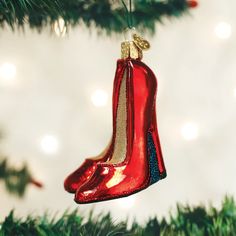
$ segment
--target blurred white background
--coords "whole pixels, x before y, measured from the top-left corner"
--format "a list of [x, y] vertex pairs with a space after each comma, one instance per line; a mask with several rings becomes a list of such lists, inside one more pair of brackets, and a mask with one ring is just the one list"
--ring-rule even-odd
[[97, 35], [95, 30], [88, 30], [82, 27], [72, 29], [63, 37], [58, 37], [46, 30], [41, 33], [27, 29], [23, 32], [12, 32], [8, 29], [0, 30], [0, 126], [5, 132], [5, 137], [0, 145], [2, 153], [8, 154], [13, 165], [20, 165], [25, 159], [36, 177], [46, 185], [41, 191], [32, 186], [28, 188], [25, 198], [19, 199], [6, 193], [2, 184], [0, 186], [0, 221], [14, 208], [18, 216], [23, 216], [29, 213], [40, 214], [46, 211], [53, 213], [77, 208], [85, 214], [92, 208], [97, 212], [111, 211], [115, 219], [133, 217], [142, 222], [152, 215], [167, 215], [177, 202], [198, 204], [211, 202], [217, 206], [226, 193], [236, 196], [235, 178], [236, 160], [236, 65], [236, 27], [236, 0], [209, 0], [200, 2], [199, 7], [191, 11], [191, 16], [187, 15], [177, 20], [166, 20], [163, 25], [158, 25], [156, 35], [150, 38], [152, 48], [144, 56], [144, 62], [150, 66], [158, 77], [159, 87], [157, 101], [158, 125], [168, 177], [144, 191], [127, 198], [81, 206], [74, 203], [73, 196], [64, 191], [63, 186], [64, 178], [81, 164], [85, 158], [100, 153], [107, 144], [112, 132], [111, 108], [112, 88], [116, 62], [120, 55], [120, 44], [123, 35], [110, 37]]

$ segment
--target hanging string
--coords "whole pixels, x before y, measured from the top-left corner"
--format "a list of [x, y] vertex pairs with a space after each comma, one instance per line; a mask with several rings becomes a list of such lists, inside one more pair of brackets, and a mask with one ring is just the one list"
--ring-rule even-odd
[[133, 26], [133, 19], [132, 6], [132, 0], [129, 0], [129, 11], [130, 21], [130, 25], [132, 29]]
[[129, 10], [124, 0], [121, 0], [122, 3], [124, 7], [126, 12], [126, 16], [127, 24], [130, 29], [132, 29], [133, 25], [132, 12], [132, 0], [129, 0]]

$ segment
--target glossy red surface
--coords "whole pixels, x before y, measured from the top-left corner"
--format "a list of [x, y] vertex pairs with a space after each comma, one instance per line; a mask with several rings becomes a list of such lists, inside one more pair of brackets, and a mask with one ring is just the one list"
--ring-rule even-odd
[[[116, 164], [102, 163], [98, 163], [95, 171], [91, 178], [80, 188], [79, 187], [76, 193], [75, 200], [78, 203], [88, 203], [92, 202], [112, 199], [127, 196], [148, 187], [150, 182], [150, 176], [149, 161], [147, 145], [147, 133], [151, 131], [157, 155], [158, 168], [160, 176], [165, 177], [165, 169], [157, 130], [156, 119], [156, 107], [155, 102], [156, 98], [157, 82], [155, 76], [149, 67], [139, 60], [127, 59], [123, 60], [118, 60], [116, 78], [117, 76], [116, 86], [120, 87], [122, 79], [126, 70], [126, 86], [127, 118], [126, 130], [127, 140], [125, 161]], [[113, 109], [117, 103], [119, 94], [117, 91], [113, 96]], [[113, 112], [113, 131], [116, 132], [116, 124], [114, 121], [115, 115]], [[115, 135], [113, 132], [113, 138]]]
[[115, 76], [113, 87], [113, 133], [111, 141], [107, 148], [98, 156], [93, 158], [87, 159], [82, 163], [82, 165], [67, 177], [64, 182], [64, 186], [65, 190], [71, 193], [75, 193], [78, 188], [88, 181], [96, 169], [97, 163], [101, 162], [105, 162], [109, 160], [112, 155], [112, 153], [114, 145], [114, 140], [116, 132], [116, 125], [115, 125], [117, 110], [118, 97], [117, 95], [119, 92], [119, 84], [122, 78], [124, 70], [124, 67], [120, 64], [118, 63]]
[[88, 181], [91, 176], [94, 172], [96, 168], [96, 163], [101, 160], [94, 161], [90, 159], [86, 159], [78, 169], [76, 170], [66, 178], [64, 182], [64, 186], [65, 190], [71, 193], [75, 193], [79, 186], [80, 188], [84, 183]]

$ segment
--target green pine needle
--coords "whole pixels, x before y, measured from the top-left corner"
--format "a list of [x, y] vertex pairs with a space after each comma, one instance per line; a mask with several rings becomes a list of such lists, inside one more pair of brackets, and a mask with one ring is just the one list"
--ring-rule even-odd
[[60, 217], [55, 217], [51, 219], [46, 215], [39, 217], [28, 216], [26, 219], [15, 218], [13, 210], [0, 225], [0, 236], [7, 236], [11, 235], [24, 236], [104, 236], [184, 236], [231, 236], [235, 235], [236, 229], [236, 205], [234, 199], [231, 197], [225, 197], [219, 210], [212, 206], [208, 207], [202, 206], [191, 207], [190, 205], [185, 206], [178, 204], [177, 209], [177, 213], [168, 217], [169, 220], [163, 218], [159, 220], [155, 217], [148, 220], [145, 225], [140, 225], [136, 222], [129, 228], [126, 221], [122, 221], [118, 223], [112, 218], [110, 214], [95, 216], [91, 213], [87, 219], [82, 216], [76, 210], [70, 213], [67, 211]]
[[29, 184], [34, 183], [37, 187], [37, 184], [39, 188], [41, 184], [35, 181], [32, 177], [26, 165], [24, 165], [20, 168], [15, 168], [9, 165], [6, 158], [0, 158], [0, 183], [5, 183], [6, 190], [10, 193], [15, 195], [19, 197], [23, 197], [25, 193], [26, 189]]
[[[7, 25], [13, 29], [22, 28], [28, 23], [30, 27], [40, 31], [46, 26], [50, 26], [60, 18], [64, 19], [66, 25], [74, 26], [82, 24], [86, 25], [89, 28], [95, 25], [98, 31], [110, 33], [115, 32], [120, 32], [131, 24], [131, 18], [129, 18], [127, 10], [122, 3], [128, 1], [118, 0], [48, 0], [0, 0], [0, 29]], [[135, 27], [142, 31], [154, 32], [156, 22], [161, 22], [164, 17], [171, 17], [169, 16], [179, 17], [188, 10], [187, 0], [169, 0], [165, 1], [155, 0], [134, 0], [133, 5], [132, 22]]]

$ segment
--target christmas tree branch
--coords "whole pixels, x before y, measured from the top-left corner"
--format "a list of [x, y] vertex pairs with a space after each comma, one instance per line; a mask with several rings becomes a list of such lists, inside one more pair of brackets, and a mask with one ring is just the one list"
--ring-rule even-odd
[[149, 219], [145, 225], [140, 225], [136, 222], [132, 223], [132, 227], [128, 227], [127, 222], [125, 221], [118, 223], [111, 218], [110, 214], [97, 216], [96, 217], [91, 214], [88, 220], [80, 215], [75, 211], [71, 213], [66, 212], [63, 216], [51, 219], [47, 216], [39, 217], [35, 217], [29, 216], [25, 219], [17, 219], [12, 211], [0, 225], [0, 235], [3, 236], [13, 235], [36, 236], [46, 235], [55, 236], [59, 235], [62, 236], [74, 235], [87, 236], [139, 236], [180, 236], [185, 235], [192, 236], [213, 236], [220, 235], [222, 236], [235, 235], [236, 229], [236, 205], [233, 198], [226, 197], [223, 202], [221, 208], [217, 209], [212, 206], [208, 207], [200, 206], [193, 207], [180, 205], [177, 206], [177, 212], [175, 215], [171, 215], [169, 221], [164, 218], [158, 220], [156, 217]]
[[[126, 15], [125, 10], [120, 0], [52, 0], [0, 0], [0, 27], [3, 27], [8, 24], [13, 30], [16, 28], [22, 27], [27, 24], [29, 24], [31, 28], [35, 28], [39, 30], [46, 26], [51, 25], [59, 19], [64, 19], [66, 25], [74, 26], [82, 23], [86, 25], [87, 27], [96, 26], [98, 30], [103, 31], [105, 30], [108, 33], [121, 31], [127, 27]], [[168, 16], [173, 16], [178, 17], [188, 10], [189, 5], [187, 0], [168, 0], [164, 1], [156, 0], [135, 0], [133, 3], [132, 19], [135, 27], [141, 30], [145, 29], [153, 32], [155, 29], [155, 23], [162, 21], [162, 18]]]
[[42, 184], [39, 182], [33, 179], [26, 165], [18, 169], [13, 167], [9, 166], [6, 158], [2, 159], [1, 161], [0, 159], [0, 183], [2, 180], [5, 184], [5, 186], [9, 193], [22, 197], [23, 196], [28, 185], [31, 184], [41, 188]]

